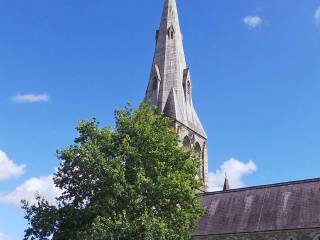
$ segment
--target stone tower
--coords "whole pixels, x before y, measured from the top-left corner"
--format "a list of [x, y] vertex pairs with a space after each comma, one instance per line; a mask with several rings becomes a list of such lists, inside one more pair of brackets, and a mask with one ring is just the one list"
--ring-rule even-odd
[[206, 187], [208, 182], [208, 165], [207, 142], [207, 137], [205, 132], [194, 108], [192, 98], [192, 83], [190, 70], [187, 66], [184, 53], [183, 42], [183, 37], [180, 28], [176, 0], [165, 0], [164, 7], [159, 30], [156, 33], [156, 47], [150, 76], [145, 98], [147, 100], [158, 106], [160, 112], [174, 120], [175, 126], [182, 145], [193, 150], [198, 153], [202, 160], [201, 168], [199, 170], [199, 176], [204, 182]]

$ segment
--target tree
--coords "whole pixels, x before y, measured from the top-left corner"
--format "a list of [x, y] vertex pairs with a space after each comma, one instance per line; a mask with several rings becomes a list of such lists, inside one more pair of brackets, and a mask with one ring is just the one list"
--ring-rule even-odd
[[203, 214], [196, 191], [202, 187], [202, 183], [195, 178], [200, 162], [196, 155], [178, 145], [178, 139], [170, 119], [156, 113], [156, 109], [144, 103], [138, 109], [133, 110], [128, 107], [115, 112], [116, 124], [115, 128], [100, 128], [98, 122], [94, 119], [90, 121], [81, 121], [77, 127], [79, 134], [74, 144], [58, 152], [58, 157], [61, 161], [60, 166], [54, 176], [54, 182], [56, 186], [63, 190], [63, 194], [57, 199], [57, 206], [51, 205], [44, 199], [38, 196], [36, 204], [32, 205], [24, 201], [22, 205], [30, 227], [25, 231], [25, 240], [33, 239], [74, 240], [100, 240], [111, 239], [120, 240], [124, 239], [145, 240], [178, 240], [188, 239], [197, 219]]

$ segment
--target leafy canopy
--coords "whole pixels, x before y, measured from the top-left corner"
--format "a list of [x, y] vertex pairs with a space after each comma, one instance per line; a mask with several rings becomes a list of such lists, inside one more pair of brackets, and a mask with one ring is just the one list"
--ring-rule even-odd
[[74, 144], [58, 152], [58, 158], [62, 161], [54, 177], [54, 182], [56, 186], [63, 190], [63, 194], [57, 199], [58, 204], [55, 206], [38, 196], [37, 203], [33, 205], [23, 202], [25, 217], [28, 221], [29, 227], [25, 232], [25, 240], [33, 239], [74, 240], [136, 239], [143, 240], [178, 240], [188, 239], [196, 221], [203, 213], [196, 192], [202, 187], [202, 183], [195, 178], [199, 165], [199, 159], [189, 151], [178, 146], [177, 136], [170, 120], [156, 113], [156, 109], [144, 103], [138, 109], [134, 110], [127, 108], [116, 111], [115, 115], [116, 121], [116, 128], [100, 128], [96, 120], [80, 122], [77, 127], [79, 134]]

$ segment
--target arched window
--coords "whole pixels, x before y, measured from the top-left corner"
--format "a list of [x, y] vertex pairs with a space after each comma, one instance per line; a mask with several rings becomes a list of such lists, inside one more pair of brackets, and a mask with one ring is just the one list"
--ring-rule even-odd
[[190, 149], [191, 148], [191, 144], [190, 140], [188, 136], [186, 136], [183, 140], [183, 147]]
[[194, 152], [196, 153], [199, 158], [201, 158], [202, 154], [200, 153], [202, 153], [200, 144], [197, 142], [194, 147]]
[[173, 26], [171, 25], [168, 29], [168, 35], [169, 39], [173, 40], [174, 38], [175, 31]]
[[201, 162], [200, 163], [199, 169], [198, 173], [199, 179], [203, 180], [204, 178], [204, 174], [203, 165], [204, 167], [202, 151], [200, 144], [197, 142], [196, 144], [195, 142], [194, 149], [194, 153], [199, 157]]

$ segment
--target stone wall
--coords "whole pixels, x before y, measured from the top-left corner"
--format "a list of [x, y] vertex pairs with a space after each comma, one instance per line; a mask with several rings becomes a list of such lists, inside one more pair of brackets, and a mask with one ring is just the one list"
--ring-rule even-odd
[[195, 236], [190, 239], [195, 240], [320, 240], [320, 228], [316, 229], [307, 229], [299, 230], [281, 231], [263, 232], [249, 233], [229, 234], [223, 235], [201, 236]]

